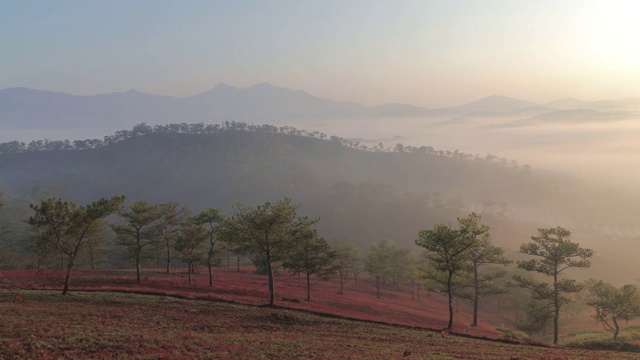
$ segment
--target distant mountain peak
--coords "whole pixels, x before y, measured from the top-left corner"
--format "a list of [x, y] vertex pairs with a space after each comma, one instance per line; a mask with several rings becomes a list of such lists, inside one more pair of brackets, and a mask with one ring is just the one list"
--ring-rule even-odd
[[215, 86], [211, 89], [238, 89], [224, 82], [220, 82]]
[[238, 88], [234, 87], [223, 82], [220, 82], [212, 88], [206, 91], [191, 96], [191, 98], [208, 97], [208, 96], [233, 93], [239, 90]]
[[265, 89], [276, 88], [275, 86], [268, 82], [261, 82], [263, 83], [259, 83], [250, 87], [247, 88], [249, 89], [253, 88], [258, 89]]
[[293, 90], [287, 88], [279, 87], [275, 86], [268, 82], [263, 82], [252, 86], [244, 88], [241, 91], [252, 93], [259, 93], [280, 92], [293, 92]]

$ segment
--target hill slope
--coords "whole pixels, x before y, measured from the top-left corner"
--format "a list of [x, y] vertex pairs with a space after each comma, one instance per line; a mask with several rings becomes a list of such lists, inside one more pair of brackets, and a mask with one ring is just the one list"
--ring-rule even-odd
[[[236, 202], [254, 204], [287, 196], [304, 205], [303, 210], [310, 215], [320, 216], [327, 236], [350, 236], [369, 239], [398, 238], [409, 244], [419, 230], [440, 221], [449, 221], [456, 216], [473, 208], [477, 211], [504, 212], [526, 209], [530, 214], [541, 213], [548, 217], [564, 218], [575, 216], [584, 221], [618, 215], [609, 213], [609, 207], [624, 208], [625, 204], [618, 202], [605, 206], [588, 203], [598, 198], [594, 194], [584, 195], [577, 181], [534, 173], [497, 161], [476, 158], [472, 160], [463, 154], [433, 151], [422, 152], [414, 148], [398, 152], [382, 152], [364, 151], [343, 145], [339, 142], [288, 134], [238, 130], [228, 130], [210, 134], [160, 133], [133, 137], [107, 146], [92, 149], [68, 151], [41, 151], [0, 155], [0, 187], [10, 194], [35, 198], [42, 194], [51, 193], [83, 203], [105, 196], [124, 194], [132, 201], [143, 199], [153, 202], [177, 201], [196, 211], [210, 207], [227, 209]], [[633, 199], [628, 197], [629, 206], [633, 206]], [[585, 213], [584, 208], [597, 211]]]
[[[20, 292], [24, 302], [14, 302], [16, 294], [2, 291], [0, 295], [0, 311], [9, 324], [2, 329], [3, 341], [0, 356], [4, 358], [24, 358], [61, 357], [102, 359], [123, 357], [135, 359], [151, 358], [201, 358], [234, 359], [276, 358], [280, 359], [327, 358], [441, 359], [446, 358], [481, 359], [493, 358], [584, 359], [602, 358], [633, 359], [638, 354], [519, 345], [444, 335], [429, 331], [336, 319], [283, 309], [273, 309], [203, 301], [177, 299], [166, 297], [108, 293], [77, 293], [73, 296], [62, 298], [46, 292]], [[26, 319], [39, 319], [35, 323]], [[65, 332], [65, 337], [57, 336]]]

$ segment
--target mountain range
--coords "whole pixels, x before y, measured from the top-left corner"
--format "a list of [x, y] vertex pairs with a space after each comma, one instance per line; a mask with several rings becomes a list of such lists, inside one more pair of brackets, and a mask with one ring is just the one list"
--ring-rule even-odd
[[640, 99], [628, 99], [588, 102], [575, 99], [565, 99], [543, 104], [502, 96], [492, 96], [455, 107], [431, 109], [405, 104], [388, 104], [371, 107], [348, 101], [333, 101], [314, 96], [300, 90], [296, 91], [264, 83], [245, 88], [238, 88], [222, 83], [210, 90], [196, 95], [181, 98], [148, 94], [133, 90], [122, 93], [115, 93], [86, 96], [24, 88], [9, 88], [0, 90], [0, 131], [33, 130], [58, 130], [88, 128], [108, 128], [115, 129], [128, 128], [143, 122], [154, 125], [179, 122], [196, 123], [200, 122], [211, 123], [226, 121], [302, 126], [311, 121], [346, 121], [350, 119], [370, 119], [425, 118], [427, 123], [437, 123], [444, 125], [463, 122], [465, 116], [500, 117], [515, 117], [521, 126], [527, 119], [553, 113], [549, 118], [562, 120], [564, 115], [575, 117], [576, 113], [567, 110], [590, 110], [589, 118], [597, 120], [601, 118], [610, 119], [607, 115], [599, 116], [595, 113], [625, 111], [633, 116], [640, 108]]

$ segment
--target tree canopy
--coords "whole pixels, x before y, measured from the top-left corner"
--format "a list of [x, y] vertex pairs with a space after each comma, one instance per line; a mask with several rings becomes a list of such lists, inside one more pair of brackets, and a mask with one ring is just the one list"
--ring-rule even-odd
[[531, 278], [527, 278], [517, 275], [513, 277], [516, 286], [530, 289], [535, 300], [543, 301], [546, 307], [550, 307], [553, 312], [554, 328], [553, 344], [558, 344], [558, 324], [561, 307], [571, 301], [567, 294], [578, 292], [582, 289], [582, 285], [571, 279], [561, 279], [560, 277], [565, 270], [572, 268], [589, 268], [593, 250], [581, 248], [579, 244], [571, 241], [571, 232], [559, 226], [554, 228], [538, 228], [538, 236], [531, 236], [532, 242], [522, 244], [520, 251], [535, 258], [517, 263], [518, 268], [532, 272], [536, 272], [552, 278], [551, 284]]
[[102, 198], [86, 206], [79, 206], [73, 202], [56, 198], [51, 198], [43, 200], [38, 204], [29, 205], [35, 214], [28, 218], [28, 223], [41, 239], [51, 241], [60, 252], [67, 256], [66, 273], [63, 295], [67, 294], [69, 286], [70, 274], [87, 234], [91, 231], [93, 227], [99, 225], [99, 220], [120, 209], [125, 196], [115, 196], [110, 199]]
[[606, 330], [613, 334], [613, 340], [615, 341], [620, 331], [619, 320], [628, 321], [640, 315], [640, 295], [637, 286], [630, 284], [624, 285], [618, 288], [602, 281], [598, 281], [589, 286], [587, 304], [595, 310], [594, 318], [600, 322]]
[[502, 294], [507, 292], [504, 284], [500, 285], [496, 283], [496, 280], [505, 277], [508, 273], [503, 269], [488, 268], [491, 265], [501, 265], [506, 266], [512, 262], [504, 257], [504, 251], [502, 248], [492, 245], [489, 239], [488, 232], [482, 234], [475, 244], [469, 248], [467, 259], [469, 266], [466, 276], [468, 285], [472, 290], [468, 293], [463, 291], [461, 296], [470, 299], [474, 305], [472, 326], [477, 326], [478, 322], [478, 307], [480, 299], [484, 296]]
[[449, 310], [448, 330], [452, 328], [454, 315], [453, 308], [453, 297], [456, 286], [461, 284], [463, 280], [461, 276], [464, 271], [469, 269], [468, 257], [469, 249], [488, 234], [489, 228], [480, 223], [480, 216], [472, 212], [465, 218], [457, 218], [459, 228], [455, 229], [445, 224], [437, 224], [431, 230], [420, 230], [416, 244], [425, 249], [424, 255], [427, 260], [427, 267], [424, 274], [427, 278], [434, 280], [444, 286], [448, 294]]
[[164, 247], [166, 255], [166, 273], [169, 274], [171, 265], [172, 255], [172, 249], [175, 247], [178, 234], [180, 227], [186, 220], [188, 216], [188, 210], [175, 202], [170, 201], [157, 206], [160, 213], [159, 221], [157, 227], [159, 238], [158, 245]]
[[197, 222], [191, 219], [181, 226], [176, 241], [175, 247], [179, 255], [179, 258], [188, 265], [188, 271], [187, 269], [189, 283], [192, 284], [192, 274], [195, 269], [195, 264], [204, 260], [206, 256], [206, 249], [202, 246], [209, 237], [208, 231]]
[[207, 254], [207, 262], [209, 278], [209, 285], [213, 287], [213, 275], [212, 268], [215, 262], [216, 246], [218, 239], [217, 235], [219, 226], [224, 217], [221, 215], [219, 210], [214, 208], [210, 208], [203, 211], [193, 218], [193, 221], [197, 223], [208, 227], [209, 248]]
[[229, 216], [221, 223], [221, 232], [224, 238], [237, 244], [242, 251], [263, 259], [266, 263], [269, 286], [269, 304], [274, 306], [275, 296], [273, 262], [286, 260], [291, 252], [301, 240], [310, 236], [313, 231], [313, 226], [320, 220], [297, 216], [299, 205], [293, 204], [290, 198], [285, 198], [274, 203], [268, 202], [255, 206], [249, 206], [238, 203], [233, 208]]
[[283, 263], [284, 267], [292, 270], [294, 274], [304, 274], [305, 276], [307, 291], [307, 301], [311, 301], [311, 276], [313, 275], [320, 280], [327, 281], [331, 276], [337, 272], [338, 268], [335, 262], [338, 256], [336, 250], [332, 249], [328, 242], [323, 238], [318, 236], [317, 232], [313, 231], [310, 236], [301, 238], [296, 247]]
[[158, 221], [163, 216], [157, 204], [151, 204], [143, 200], [130, 205], [128, 209], [120, 211], [120, 215], [125, 223], [112, 224], [112, 228], [116, 234], [118, 244], [123, 247], [131, 259], [135, 262], [136, 270], [136, 282], [140, 283], [141, 279], [140, 272], [140, 265], [141, 261], [146, 255], [145, 251], [148, 246], [157, 242], [158, 231]]

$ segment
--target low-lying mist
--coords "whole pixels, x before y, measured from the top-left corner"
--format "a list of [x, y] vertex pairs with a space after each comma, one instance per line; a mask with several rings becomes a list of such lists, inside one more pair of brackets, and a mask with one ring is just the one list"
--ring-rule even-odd
[[381, 142], [387, 147], [393, 147], [398, 143], [408, 146], [432, 146], [438, 150], [451, 151], [455, 150], [483, 157], [490, 153], [498, 157], [516, 161], [521, 164], [528, 164], [536, 170], [554, 171], [581, 178], [588, 182], [615, 184], [631, 189], [640, 181], [640, 141], [640, 119], [606, 122], [569, 124], [565, 123], [547, 124], [535, 124], [524, 126], [506, 126], [513, 118], [490, 118], [485, 117], [458, 124], [442, 125], [443, 118], [416, 119], [361, 119], [346, 121], [317, 123], [309, 128], [356, 140], [371, 146]]
[[[437, 150], [448, 151], [458, 150], [463, 153], [484, 157], [490, 154], [509, 161], [516, 161], [521, 165], [528, 164], [536, 171], [553, 172], [573, 177], [592, 184], [613, 185], [636, 192], [635, 186], [640, 180], [640, 141], [640, 116], [623, 120], [599, 121], [583, 121], [574, 119], [554, 121], [523, 122], [522, 115], [505, 115], [473, 113], [456, 117], [450, 115], [416, 118], [362, 118], [294, 121], [288, 120], [271, 122], [277, 126], [292, 126], [310, 131], [318, 131], [350, 139], [373, 147], [382, 142], [385, 148], [394, 148], [398, 143], [407, 146], [431, 146]], [[55, 140], [75, 140], [93, 138], [100, 139], [119, 130], [104, 123], [103, 127], [80, 128], [61, 130], [37, 129], [3, 131], [0, 135], [0, 143], [15, 140], [27, 143], [32, 140], [44, 139]], [[147, 122], [152, 126], [157, 124]]]

